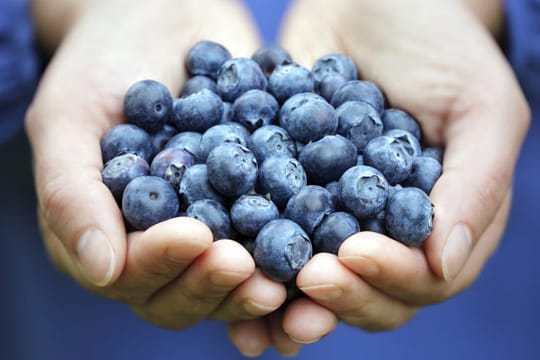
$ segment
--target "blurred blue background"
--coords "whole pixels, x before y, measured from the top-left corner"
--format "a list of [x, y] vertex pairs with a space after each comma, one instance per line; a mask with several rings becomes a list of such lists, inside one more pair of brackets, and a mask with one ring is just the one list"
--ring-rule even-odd
[[[242, 357], [229, 342], [222, 323], [207, 322], [183, 332], [161, 330], [140, 320], [125, 306], [108, 301], [80, 289], [74, 282], [54, 270], [49, 263], [41, 244], [35, 222], [29, 151], [25, 145], [12, 142], [2, 146], [0, 157], [3, 168], [0, 183], [0, 199], [2, 203], [0, 245], [0, 359], [42, 360], [49, 359], [161, 359], [172, 358], [195, 359], [237, 359]], [[516, 168], [514, 204], [506, 234], [497, 252], [487, 264], [481, 276], [470, 289], [446, 302], [423, 309], [415, 319], [395, 332], [371, 334], [341, 325], [331, 334], [319, 342], [303, 348], [297, 359], [436, 359], [443, 360], [466, 359], [540, 359], [540, 220], [538, 216], [540, 173], [540, 109], [537, 103], [533, 109], [535, 117]], [[273, 43], [282, 13], [289, 2], [284, 0], [246, 0], [261, 28], [266, 43]], [[273, 350], [268, 350], [260, 359], [277, 359], [281, 357]], [[12, 158], [16, 151], [24, 154], [23, 158]], [[516, 30], [511, 36], [529, 36]], [[520, 56], [517, 49], [513, 59], [518, 64]], [[522, 76], [528, 76], [527, 70], [518, 70]]]

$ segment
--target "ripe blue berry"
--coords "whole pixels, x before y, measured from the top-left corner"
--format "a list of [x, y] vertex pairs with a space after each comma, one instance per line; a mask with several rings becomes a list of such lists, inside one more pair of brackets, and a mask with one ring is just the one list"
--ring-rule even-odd
[[219, 93], [224, 101], [232, 102], [241, 95], [249, 90], [255, 89], [266, 90], [267, 84], [267, 79], [257, 63], [251, 59], [243, 58], [234, 58], [225, 62], [218, 72], [217, 84]]
[[231, 238], [232, 232], [231, 224], [228, 212], [222, 204], [210, 199], [204, 199], [193, 202], [186, 210], [186, 216], [197, 219], [206, 224], [213, 234], [214, 240], [227, 239]]
[[129, 124], [121, 124], [113, 127], [106, 132], [101, 139], [100, 142], [103, 163], [107, 162], [116, 156], [128, 153], [136, 154], [149, 162], [153, 154], [152, 138], [147, 132], [135, 125]]
[[186, 64], [189, 72], [193, 75], [204, 75], [217, 80], [218, 72], [219, 70], [224, 63], [231, 58], [230, 52], [222, 45], [212, 41], [204, 40], [196, 43], [190, 50], [187, 55]]
[[129, 182], [138, 177], [148, 175], [150, 171], [150, 168], [148, 164], [143, 158], [131, 153], [120, 155], [112, 159], [106, 163], [102, 171], [102, 180], [104, 183], [110, 190], [117, 202], [120, 203], [125, 188]]
[[370, 81], [356, 80], [352, 80], [345, 83], [335, 91], [334, 95], [332, 96], [331, 103], [336, 109], [347, 101], [363, 101], [373, 106], [378, 113], [383, 111], [385, 102], [383, 94], [379, 87]]
[[169, 90], [162, 84], [153, 80], [142, 80], [130, 86], [125, 95], [123, 105], [125, 116], [128, 122], [141, 128], [151, 134], [156, 132], [161, 129], [166, 122], [172, 117], [172, 109], [173, 101]]
[[334, 212], [325, 217], [316, 229], [313, 235], [313, 244], [314, 252], [326, 252], [338, 255], [337, 254], [340, 246], [347, 238], [360, 231], [360, 227], [356, 218], [347, 212]]
[[289, 199], [307, 184], [306, 174], [301, 164], [295, 158], [277, 157], [268, 157], [261, 165], [258, 173], [257, 184], [257, 191], [262, 194], [269, 195], [271, 200], [280, 208], [284, 207]]
[[230, 214], [233, 226], [241, 234], [250, 237], [255, 237], [259, 231], [266, 223], [279, 218], [279, 211], [277, 207], [272, 201], [261, 195], [246, 195], [241, 196], [235, 201], [230, 210]]
[[232, 120], [241, 124], [247, 129], [252, 132], [261, 127], [275, 123], [277, 119], [279, 111], [279, 105], [276, 99], [269, 93], [265, 91], [257, 89], [253, 89], [246, 92], [237, 98], [232, 105]]
[[309, 185], [300, 189], [300, 191], [292, 196], [287, 203], [284, 214], [285, 217], [294, 221], [302, 227], [307, 234], [311, 235], [317, 226], [320, 224], [324, 217], [334, 211], [334, 205], [332, 201], [332, 195], [323, 187], [315, 185]]

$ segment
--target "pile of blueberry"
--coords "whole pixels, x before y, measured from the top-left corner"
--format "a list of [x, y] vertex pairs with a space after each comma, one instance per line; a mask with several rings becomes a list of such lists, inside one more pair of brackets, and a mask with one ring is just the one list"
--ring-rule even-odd
[[101, 138], [103, 164], [102, 178], [121, 207], [128, 230], [144, 230], [155, 224], [177, 216], [195, 217], [209, 226], [216, 240], [226, 238], [240, 241], [253, 256], [258, 267], [271, 278], [283, 282], [290, 281], [316, 252], [337, 253], [340, 244], [354, 233], [367, 230], [382, 233], [410, 246], [421, 244], [431, 232], [433, 211], [428, 195], [441, 173], [442, 148], [422, 147], [421, 130], [416, 120], [404, 111], [389, 107], [381, 90], [372, 82], [359, 80], [357, 68], [350, 58], [342, 54], [332, 54], [321, 57], [310, 70], [294, 62], [284, 49], [270, 46], [259, 49], [251, 58], [234, 58], [222, 45], [209, 41], [200, 41], [193, 46], [187, 56], [187, 66], [190, 76], [178, 97], [174, 98], [165, 86], [153, 80], [143, 80], [132, 85], [125, 94], [124, 110], [127, 123], [113, 127]]

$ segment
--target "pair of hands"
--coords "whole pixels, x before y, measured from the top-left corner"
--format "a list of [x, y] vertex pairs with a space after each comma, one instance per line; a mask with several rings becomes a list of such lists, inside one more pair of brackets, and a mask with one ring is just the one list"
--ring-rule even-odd
[[[318, 57], [331, 52], [347, 53], [356, 61], [363, 77], [381, 85], [392, 105], [409, 111], [420, 121], [426, 141], [445, 146], [444, 171], [430, 196], [435, 208], [434, 230], [423, 249], [409, 248], [384, 236], [368, 232], [354, 235], [343, 244], [338, 255], [316, 254], [298, 275], [297, 284], [307, 297], [295, 300], [279, 311], [287, 295], [284, 286], [261, 275], [247, 251], [230, 239], [213, 242], [208, 228], [194, 219], [174, 218], [144, 231], [125, 234], [121, 213], [100, 176], [102, 165], [98, 140], [112, 126], [122, 122], [122, 98], [128, 86], [140, 79], [153, 78], [167, 85], [173, 94], [178, 93], [185, 78], [183, 58], [192, 43], [205, 38], [224, 44], [234, 56], [250, 56], [260, 45], [257, 32], [244, 8], [234, 0], [159, 0], [134, 4], [127, 0], [93, 1], [82, 6], [59, 33], [66, 32], [41, 82], [27, 117], [27, 131], [33, 148], [39, 217], [46, 246], [53, 262], [83, 286], [106, 297], [129, 304], [139, 316], [161, 327], [183, 329], [209, 317], [227, 322], [231, 339], [242, 353], [255, 356], [272, 344], [281, 354], [295, 354], [303, 343], [314, 342], [332, 331], [339, 321], [370, 331], [389, 330], [406, 323], [422, 306], [446, 300], [472, 283], [497, 246], [509, 213], [513, 169], [528, 123], [528, 109], [509, 66], [482, 22], [459, 2], [419, 0], [374, 2], [366, 0], [335, 0], [331, 7], [323, 0], [297, 0], [289, 10], [281, 35], [282, 44], [298, 62], [309, 68]], [[36, 0], [36, 17], [51, 20]], [[56, 34], [45, 36], [44, 42], [54, 43]]]

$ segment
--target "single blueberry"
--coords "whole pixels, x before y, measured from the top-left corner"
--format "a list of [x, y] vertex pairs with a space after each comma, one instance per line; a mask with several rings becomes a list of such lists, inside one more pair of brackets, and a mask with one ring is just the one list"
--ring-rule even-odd
[[403, 182], [409, 176], [412, 166], [412, 161], [413, 157], [409, 151], [400, 140], [389, 136], [381, 136], [371, 140], [366, 146], [363, 153], [364, 163], [381, 171], [388, 182], [393, 185]]
[[186, 131], [187, 132], [182, 132], [175, 135], [168, 141], [164, 147], [166, 149], [170, 148], [184, 150], [190, 153], [196, 161], [198, 158], [198, 156], [202, 134], [196, 132]]
[[388, 199], [385, 210], [385, 226], [388, 233], [391, 237], [409, 246], [413, 246], [421, 244], [432, 232], [433, 207], [428, 197], [422, 190], [412, 187], [405, 187], [397, 192]]
[[289, 199], [307, 184], [306, 174], [302, 166], [299, 161], [293, 158], [281, 157], [268, 157], [261, 165], [258, 173], [257, 184], [257, 191], [262, 194], [269, 195], [271, 200], [280, 208], [284, 207]]
[[230, 239], [232, 233], [230, 217], [225, 207], [220, 203], [210, 199], [202, 199], [194, 202], [187, 208], [185, 216], [194, 218], [204, 223], [211, 231], [214, 237], [214, 241], [222, 239]]
[[177, 134], [176, 128], [170, 125], [165, 124], [162, 129], [155, 133], [156, 134], [151, 135], [152, 139], [153, 154], [155, 155], [164, 148], [167, 143], [173, 136]]
[[326, 100], [318, 95], [311, 93], [301, 93], [293, 96], [286, 101], [283, 105], [280, 112], [280, 126], [286, 129], [291, 136], [296, 140], [306, 143], [317, 140], [327, 135], [332, 135], [336, 133], [338, 122], [336, 111]]
[[129, 225], [138, 230], [145, 230], [153, 225], [177, 216], [179, 208], [179, 203], [177, 195], [171, 184], [159, 177], [151, 176], [141, 176], [132, 180], [125, 188], [122, 200], [122, 212]]
[[339, 181], [340, 193], [340, 199], [347, 210], [351, 212], [360, 220], [372, 217], [384, 209], [388, 195], [388, 184], [382, 173], [373, 167], [367, 166], [355, 166], [346, 171]]
[[292, 196], [287, 203], [284, 214], [284, 216], [300, 225], [306, 232], [306, 233], [311, 235], [324, 218], [327, 215], [331, 213], [335, 210], [331, 194], [323, 187], [315, 185], [309, 185], [300, 189], [300, 191]]
[[234, 58], [225, 62], [218, 72], [217, 86], [220, 94], [224, 101], [232, 102], [242, 94], [252, 89], [266, 90], [268, 82], [266, 77], [256, 62], [250, 59], [244, 58]]
[[211, 186], [208, 176], [207, 168], [206, 164], [196, 164], [188, 168], [187, 168], [181, 180], [179, 188], [179, 195], [181, 202], [180, 204], [183, 210], [196, 201], [204, 199], [210, 199], [225, 205], [223, 197]]
[[372, 82], [360, 80], [352, 80], [345, 83], [335, 91], [334, 95], [332, 96], [331, 103], [335, 108], [337, 108], [347, 101], [363, 101], [373, 106], [378, 113], [382, 113], [385, 103], [384, 96], [379, 87]]
[[124, 96], [123, 107], [125, 116], [128, 122], [141, 128], [151, 134], [155, 133], [162, 128], [164, 124], [168, 122], [172, 115], [173, 100], [169, 91], [163, 84], [153, 80], [142, 80], [131, 85]]
[[422, 156], [418, 156], [413, 159], [412, 168], [409, 177], [405, 180], [405, 185], [419, 188], [429, 195], [434, 185], [439, 178], [442, 172], [442, 166], [438, 161], [430, 157]]
[[253, 190], [257, 179], [258, 165], [255, 157], [251, 151], [245, 147], [236, 143], [225, 143], [212, 150], [208, 156], [207, 162], [208, 178], [213, 187], [221, 194], [230, 198], [239, 196]]
[[188, 79], [183, 86], [180, 97], [186, 97], [193, 94], [205, 89], [209, 90], [217, 94], [218, 92], [217, 85], [216, 81], [211, 78], [207, 76], [201, 75], [197, 75]]
[[175, 127], [181, 132], [186, 131], [204, 132], [211, 127], [220, 123], [223, 115], [223, 106], [222, 101], [217, 94], [207, 89], [202, 90], [184, 98], [174, 100], [174, 118], [173, 122]]
[[194, 158], [190, 153], [185, 150], [171, 148], [167, 148], [158, 153], [153, 159], [150, 166], [151, 168], [151, 175], [161, 177], [167, 181], [177, 190], [178, 190], [180, 182], [187, 168], [188, 168], [194, 164]]
[[413, 134], [419, 142], [421, 139], [421, 129], [417, 121], [408, 113], [402, 110], [394, 108], [386, 109], [382, 114], [382, 119], [384, 126], [384, 131], [395, 129], [399, 129], [406, 130]]
[[227, 143], [235, 143], [247, 147], [249, 137], [250, 137], [249, 133], [241, 124], [235, 123], [226, 123], [217, 125], [216, 125], [207, 130], [202, 136], [200, 142], [199, 151], [197, 156], [200, 161], [205, 162], [211, 151], [218, 146]]
[[135, 125], [129, 124], [121, 124], [113, 127], [106, 132], [101, 139], [100, 142], [103, 163], [107, 162], [116, 156], [128, 153], [134, 153], [149, 162], [152, 157], [153, 153], [152, 138], [147, 132]]
[[432, 147], [428, 147], [424, 148], [422, 152], [422, 156], [425, 156], [430, 157], [436, 160], [442, 165], [443, 161], [444, 152], [443, 148], [434, 146]]
[[267, 125], [258, 129], [252, 133], [250, 141], [250, 148], [256, 156], [258, 162], [262, 164], [265, 159], [271, 156], [279, 156], [295, 158], [297, 154], [295, 141], [290, 136], [285, 129], [275, 125]]
[[308, 181], [311, 184], [324, 185], [330, 182], [338, 180], [346, 170], [356, 165], [357, 159], [357, 149], [353, 143], [340, 135], [327, 135], [321, 139], [307, 144], [300, 153], [298, 159], [302, 165], [307, 175]]
[[362, 101], [347, 101], [336, 109], [338, 120], [338, 124], [337, 133], [351, 140], [361, 154], [368, 142], [374, 138], [382, 135], [383, 129], [383, 124], [378, 112], [370, 105]]
[[325, 217], [315, 231], [312, 238], [313, 244], [314, 252], [327, 252], [337, 255], [340, 246], [347, 238], [360, 231], [360, 227], [356, 218], [347, 212], [334, 212]]
[[277, 66], [289, 64], [293, 62], [292, 58], [288, 52], [282, 48], [278, 46], [265, 46], [258, 49], [252, 56], [252, 60], [257, 62], [264, 74], [269, 77]]
[[266, 223], [279, 218], [279, 211], [277, 207], [272, 201], [261, 195], [250, 195], [246, 194], [239, 197], [233, 204], [230, 210], [230, 214], [233, 226], [241, 234], [250, 237], [255, 237], [260, 230]]
[[336, 90], [344, 84], [347, 80], [340, 74], [336, 72], [331, 72], [324, 76], [316, 83], [315, 88], [315, 92], [324, 98], [329, 102], [331, 101], [332, 97]]
[[390, 129], [392, 130], [385, 131], [382, 135], [392, 137], [402, 144], [410, 155], [414, 157], [415, 156], [422, 156], [422, 150], [421, 145], [416, 137], [410, 132], [406, 130], [400, 129]]
[[290, 64], [277, 66], [268, 79], [268, 91], [275, 96], [276, 99], [281, 103], [285, 102], [287, 99], [296, 94], [306, 92], [313, 92], [315, 84], [312, 75], [308, 69], [296, 63], [292, 63]]
[[286, 282], [294, 278], [312, 256], [313, 251], [310, 239], [303, 229], [297, 224], [290, 220], [284, 219], [277, 219], [266, 224], [259, 232], [255, 240], [255, 246], [253, 255], [256, 265], [265, 275], [274, 280], [280, 282]]
[[358, 79], [358, 72], [355, 63], [351, 58], [343, 54], [328, 54], [318, 59], [315, 63], [311, 71], [316, 82], [319, 83], [326, 76], [330, 74], [339, 74], [347, 81]]
[[279, 111], [279, 105], [277, 101], [272, 95], [265, 91], [257, 89], [253, 89], [246, 92], [237, 98], [232, 105], [232, 120], [241, 124], [251, 132], [263, 126], [275, 123], [277, 119]]
[[102, 171], [102, 181], [110, 190], [117, 202], [121, 203], [123, 193], [125, 188], [130, 181], [138, 177], [149, 175], [150, 169], [148, 163], [142, 158], [132, 153], [128, 153], [115, 157], [106, 163]]
[[218, 72], [219, 70], [224, 63], [231, 58], [230, 52], [222, 45], [213, 41], [203, 40], [196, 43], [188, 52], [186, 61], [186, 65], [191, 75], [204, 75], [217, 80]]

